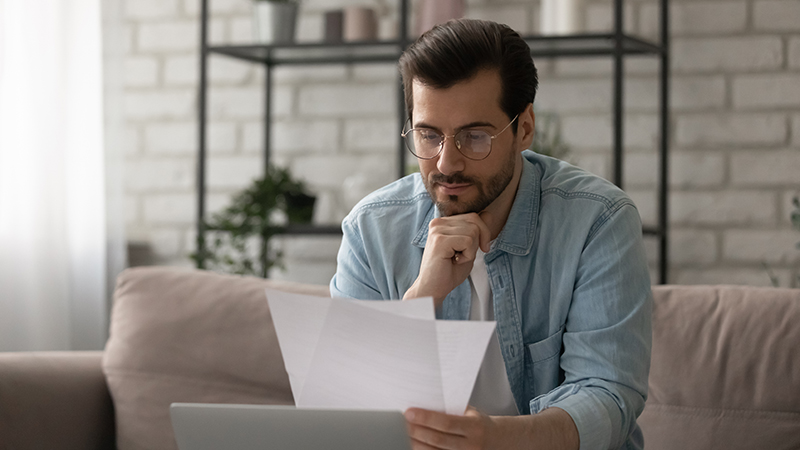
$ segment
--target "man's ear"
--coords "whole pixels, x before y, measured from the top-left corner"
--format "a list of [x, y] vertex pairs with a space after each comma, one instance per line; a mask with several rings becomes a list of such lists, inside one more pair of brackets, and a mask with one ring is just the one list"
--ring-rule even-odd
[[533, 105], [531, 102], [519, 116], [518, 121], [517, 133], [520, 143], [518, 151], [522, 151], [527, 149], [531, 146], [535, 132], [535, 114], [533, 110]]

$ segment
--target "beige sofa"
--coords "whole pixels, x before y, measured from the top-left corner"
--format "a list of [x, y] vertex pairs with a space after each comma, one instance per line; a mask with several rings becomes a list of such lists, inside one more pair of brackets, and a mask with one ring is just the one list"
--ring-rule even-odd
[[[263, 290], [264, 286], [322, 296], [327, 294], [327, 287], [220, 275], [206, 272], [166, 268], [138, 268], [125, 271], [117, 281], [109, 340], [104, 352], [28, 353], [0, 353], [0, 449], [175, 449], [167, 408], [171, 402], [207, 402], [291, 404], [292, 398]], [[800, 449], [800, 290], [719, 286], [664, 286], [654, 288], [653, 353], [649, 399], [640, 421], [648, 449]]]

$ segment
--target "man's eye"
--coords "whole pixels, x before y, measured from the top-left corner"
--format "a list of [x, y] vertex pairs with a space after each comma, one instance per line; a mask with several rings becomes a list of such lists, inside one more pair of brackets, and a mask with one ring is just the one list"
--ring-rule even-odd
[[465, 140], [472, 143], [479, 143], [484, 141], [489, 136], [485, 133], [480, 131], [466, 131], [465, 134]]
[[437, 133], [429, 131], [421, 131], [417, 134], [419, 134], [420, 139], [427, 141], [432, 141], [437, 140], [439, 139], [439, 135]]

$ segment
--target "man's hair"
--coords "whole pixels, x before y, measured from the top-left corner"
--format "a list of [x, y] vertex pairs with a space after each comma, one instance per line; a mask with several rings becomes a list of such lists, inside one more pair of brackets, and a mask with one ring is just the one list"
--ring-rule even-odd
[[[412, 83], [416, 80], [424, 85], [437, 89], [444, 89], [471, 78], [484, 68], [498, 70], [502, 85], [500, 106], [510, 119], [522, 112], [534, 100], [538, 84], [537, 72], [528, 46], [516, 31], [505, 25], [483, 20], [459, 19], [440, 24], [425, 33], [402, 54], [399, 61], [399, 67], [404, 87], [406, 109], [410, 118], [413, 111]], [[513, 122], [512, 131], [516, 134], [517, 122]]]

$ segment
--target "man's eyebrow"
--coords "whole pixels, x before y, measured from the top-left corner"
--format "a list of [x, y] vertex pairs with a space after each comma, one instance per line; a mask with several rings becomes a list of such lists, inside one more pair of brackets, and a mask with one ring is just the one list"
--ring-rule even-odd
[[[483, 127], [497, 128], [492, 124], [488, 122], [479, 121], [475, 121], [461, 126], [455, 129], [459, 130]], [[434, 126], [430, 125], [425, 122], [418, 122], [413, 125], [413, 128], [425, 128], [435, 130], [441, 132], [441, 130]]]

